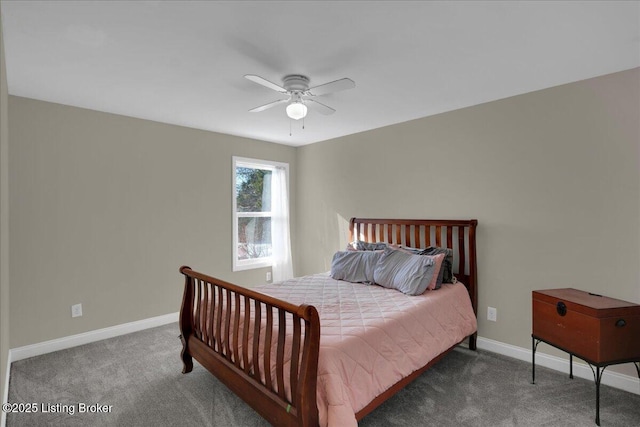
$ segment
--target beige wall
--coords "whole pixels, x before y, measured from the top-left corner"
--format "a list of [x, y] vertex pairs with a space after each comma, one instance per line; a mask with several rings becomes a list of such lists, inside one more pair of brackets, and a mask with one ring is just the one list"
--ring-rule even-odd
[[[233, 155], [290, 163], [292, 203], [295, 207], [296, 171], [295, 148], [22, 98], [9, 96], [10, 141], [11, 325], [11, 348], [179, 311], [182, 292], [182, 278], [177, 269], [184, 264], [229, 281], [247, 285], [264, 282], [266, 269], [232, 273], [231, 266], [231, 168]], [[75, 303], [83, 303], [83, 317], [71, 319], [70, 308]]]
[[[640, 68], [561, 86], [303, 147], [298, 150], [298, 227], [299, 274], [328, 270], [332, 253], [345, 245], [346, 221], [352, 216], [410, 218], [478, 218], [479, 336], [522, 347], [530, 348], [532, 290], [559, 287], [574, 287], [640, 303], [640, 171], [639, 147], [640, 141]], [[486, 321], [487, 305], [498, 308], [498, 322]]]
[[6, 369], [9, 349], [9, 276], [8, 227], [8, 146], [8, 96], [2, 27], [2, 18], [0, 15], [0, 391], [4, 395]]
[[[9, 96], [10, 154], [11, 348], [177, 311], [181, 295], [181, 280], [176, 268], [185, 264], [244, 285], [263, 282], [265, 270], [231, 273], [231, 155], [290, 162], [294, 251], [297, 275], [328, 270], [332, 253], [345, 245], [348, 217], [478, 218], [479, 322], [480, 336], [527, 348], [530, 344], [530, 291], [538, 288], [576, 287], [640, 303], [640, 151], [640, 69], [635, 69], [298, 148], [289, 147]], [[84, 317], [71, 319], [70, 305], [83, 302]], [[486, 322], [486, 306], [498, 308], [498, 323]]]

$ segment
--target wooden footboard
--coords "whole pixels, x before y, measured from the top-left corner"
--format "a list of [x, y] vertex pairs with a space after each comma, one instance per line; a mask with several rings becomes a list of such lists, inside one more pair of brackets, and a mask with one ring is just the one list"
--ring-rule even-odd
[[[194, 358], [272, 424], [279, 426], [318, 426], [318, 410], [316, 400], [316, 392], [320, 331], [318, 313], [314, 307], [306, 305], [297, 306], [196, 272], [183, 265], [179, 270], [185, 277], [184, 296], [179, 320], [183, 347], [181, 355], [184, 364], [183, 373], [191, 372]], [[276, 360], [276, 373], [270, 372], [271, 360], [274, 356]], [[287, 327], [291, 328], [292, 332], [287, 333]]]

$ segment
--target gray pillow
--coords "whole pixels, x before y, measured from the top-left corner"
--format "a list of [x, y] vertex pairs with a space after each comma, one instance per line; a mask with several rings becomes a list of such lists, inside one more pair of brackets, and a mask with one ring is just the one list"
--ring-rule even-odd
[[383, 252], [375, 268], [373, 276], [375, 283], [387, 288], [391, 288], [396, 289], [408, 295], [419, 295], [425, 292], [435, 273], [435, 261], [431, 258], [418, 255], [414, 255], [389, 248]]
[[445, 254], [445, 257], [443, 261], [442, 266], [440, 270], [435, 289], [439, 289], [443, 283], [454, 283], [454, 278], [452, 270], [453, 262], [453, 250], [449, 248], [433, 247], [429, 247], [418, 253], [421, 255], [432, 255]]
[[382, 255], [382, 251], [338, 251], [333, 256], [330, 273], [331, 277], [337, 280], [343, 280], [355, 283], [363, 283], [372, 284], [374, 281], [374, 270], [377, 263]]
[[383, 250], [387, 248], [388, 244], [384, 242], [369, 242], [361, 241], [357, 240], [349, 243], [348, 242], [346, 250], [351, 251], [368, 251]]

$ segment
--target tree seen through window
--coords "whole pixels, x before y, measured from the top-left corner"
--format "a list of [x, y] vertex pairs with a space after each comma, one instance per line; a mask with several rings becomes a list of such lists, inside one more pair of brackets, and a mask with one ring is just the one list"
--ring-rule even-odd
[[240, 166], [236, 166], [236, 205], [238, 232], [238, 239], [237, 256], [239, 260], [270, 257], [272, 248], [271, 241], [271, 170]]

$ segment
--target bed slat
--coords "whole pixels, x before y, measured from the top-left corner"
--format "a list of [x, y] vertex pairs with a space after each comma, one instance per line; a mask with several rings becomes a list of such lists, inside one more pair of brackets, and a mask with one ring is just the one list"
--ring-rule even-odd
[[234, 311], [235, 309], [234, 317], [233, 340], [233, 350], [231, 354], [235, 364], [239, 369], [241, 365], [240, 351], [238, 342], [239, 340], [239, 336], [240, 312], [240, 295], [235, 292], [235, 296]]
[[249, 335], [251, 315], [250, 312], [250, 301], [249, 297], [245, 295], [244, 298], [244, 311], [243, 316], [244, 320], [243, 329], [242, 346], [243, 364], [244, 372], [249, 375], [250, 373], [249, 358], [249, 354], [250, 348], [248, 339]]
[[[300, 317], [294, 314], [293, 317], [293, 323], [294, 333], [292, 342], [291, 363], [290, 368], [291, 390], [291, 394], [294, 399], [297, 395], [297, 390], [298, 384], [297, 375], [299, 363], [300, 355], [300, 347], [301, 325], [301, 321]], [[299, 402], [295, 402], [297, 407], [299, 404]]]
[[201, 339], [201, 328], [200, 321], [201, 323], [200, 312], [200, 306], [201, 302], [200, 293], [200, 282], [199, 279], [196, 283], [195, 290], [194, 289], [196, 305], [195, 306], [195, 312], [194, 316], [195, 322], [194, 321], [195, 331], [196, 337]]
[[465, 260], [465, 244], [464, 246], [465, 231], [463, 227], [458, 227], [458, 271], [462, 275], [464, 275], [466, 270], [465, 265], [466, 267]]
[[286, 328], [285, 313], [283, 309], [278, 309], [278, 340], [277, 345], [276, 368], [276, 374], [278, 394], [281, 398], [285, 399], [284, 378], [284, 354], [285, 340]]
[[273, 390], [271, 374], [270, 372], [271, 360], [272, 333], [273, 329], [273, 306], [267, 304], [266, 315], [267, 313], [267, 318], [265, 338], [265, 345], [263, 361], [264, 372], [265, 380], [265, 384], [268, 389]]
[[[211, 333], [210, 342], [210, 346], [214, 348], [216, 344], [215, 339], [216, 334], [215, 333], [215, 315], [210, 315], [208, 319], [209, 321], [210, 327], [209, 329]], [[217, 302], [215, 289], [212, 284], [211, 295], [211, 309], [210, 313], [216, 313], [216, 304]]]
[[216, 324], [216, 334], [215, 336], [216, 346], [215, 350], [220, 353], [223, 354], [222, 345], [222, 340], [221, 335], [222, 327], [222, 314], [224, 309], [222, 296], [223, 292], [223, 288], [217, 288], [218, 290], [217, 295], [218, 293], [218, 303], [219, 309], [215, 312]]
[[[206, 282], [200, 281], [201, 286], [203, 287], [204, 293], [203, 299], [204, 303], [203, 309], [205, 314], [211, 312], [209, 311], [210, 307], [209, 296], [208, 292], [209, 284], [210, 283]], [[210, 337], [207, 319], [206, 315], [203, 315], [201, 320], [203, 332], [203, 341], [209, 345], [210, 345], [209, 337]]]
[[231, 309], [231, 292], [227, 288], [225, 299], [225, 320], [223, 340], [224, 340], [224, 350], [223, 354], [225, 355], [228, 360], [230, 360], [230, 346], [231, 338], [230, 331]]
[[[254, 320], [253, 352], [253, 375], [256, 380], [260, 382], [261, 374], [259, 364], [259, 347], [261, 326], [260, 322]], [[255, 300], [255, 319], [261, 319], [261, 304], [259, 300]]]

